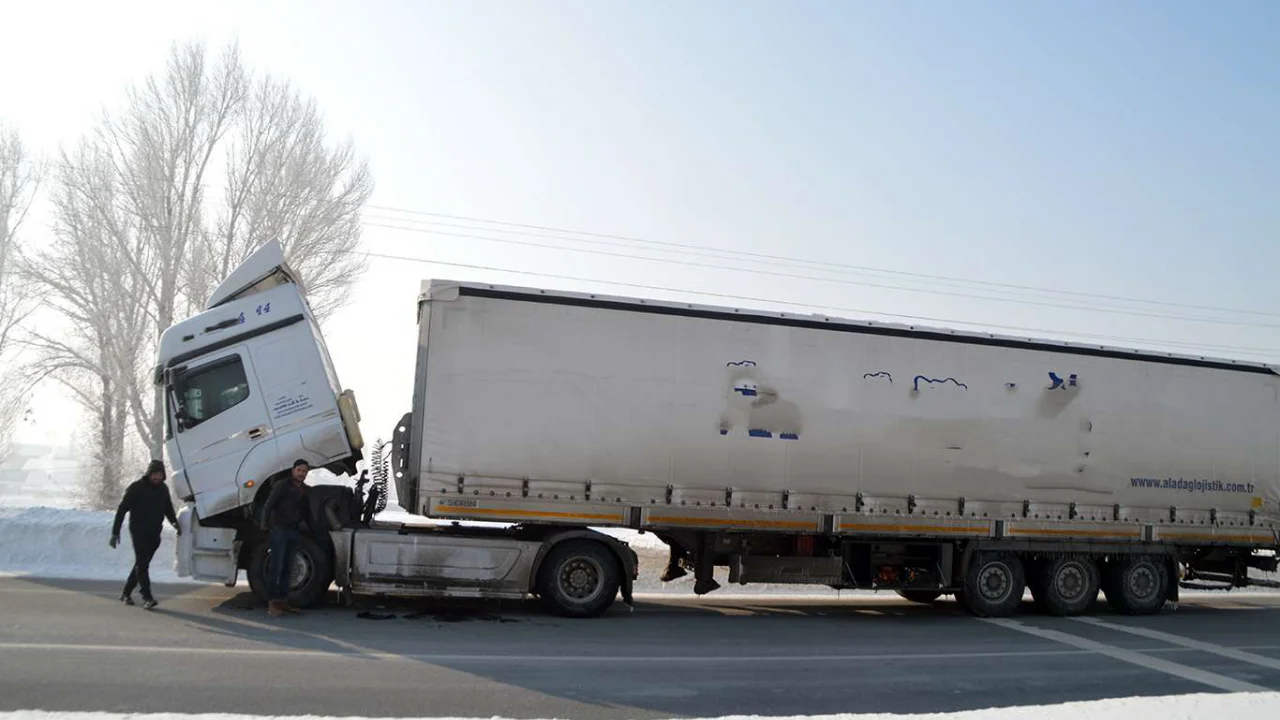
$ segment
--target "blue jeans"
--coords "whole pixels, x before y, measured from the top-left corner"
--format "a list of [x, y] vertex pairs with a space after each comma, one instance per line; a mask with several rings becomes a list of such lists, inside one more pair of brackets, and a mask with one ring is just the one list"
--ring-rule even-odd
[[283, 600], [288, 596], [291, 583], [293, 557], [298, 543], [299, 535], [298, 530], [279, 526], [270, 528], [268, 544], [269, 553], [266, 582], [268, 594], [272, 600]]

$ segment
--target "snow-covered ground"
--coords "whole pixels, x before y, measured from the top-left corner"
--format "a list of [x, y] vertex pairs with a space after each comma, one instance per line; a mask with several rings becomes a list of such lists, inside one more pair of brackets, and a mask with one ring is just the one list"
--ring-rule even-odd
[[[1280, 692], [1260, 693], [1196, 694], [1155, 697], [1141, 697], [1065, 703], [1051, 706], [1027, 706], [929, 714], [849, 714], [818, 716], [797, 716], [787, 720], [1076, 720], [1087, 717], [1091, 720], [1136, 720], [1142, 718], [1159, 718], [1163, 720], [1215, 720], [1220, 717], [1235, 720], [1273, 720], [1280, 716]], [[103, 712], [68, 712], [17, 711], [0, 713], [0, 720], [266, 720], [267, 716], [224, 714], [146, 714]], [[339, 720], [322, 716], [282, 716], [272, 720]], [[717, 720], [770, 720], [761, 716], [728, 716]]]
[[[133, 563], [133, 554], [126, 525], [119, 547], [113, 550], [108, 545], [114, 513], [42, 507], [0, 508], [0, 573], [49, 577], [123, 580], [128, 574]], [[176, 582], [176, 534], [166, 525], [162, 535], [162, 544], [151, 565], [151, 579], [156, 582]]]

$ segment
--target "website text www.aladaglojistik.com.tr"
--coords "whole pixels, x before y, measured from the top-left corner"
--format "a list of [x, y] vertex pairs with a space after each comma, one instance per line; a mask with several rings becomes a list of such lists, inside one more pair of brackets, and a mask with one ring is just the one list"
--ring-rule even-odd
[[1217, 480], [1212, 480], [1173, 478], [1156, 478], [1136, 477], [1130, 479], [1132, 487], [1175, 491], [1209, 493], [1235, 493], [1252, 494], [1255, 490], [1254, 483], [1230, 483]]

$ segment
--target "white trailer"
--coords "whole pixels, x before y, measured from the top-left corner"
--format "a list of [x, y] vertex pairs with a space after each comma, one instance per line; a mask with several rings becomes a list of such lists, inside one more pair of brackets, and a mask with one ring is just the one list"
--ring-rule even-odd
[[[1058, 615], [1087, 612], [1101, 588], [1110, 604], [1127, 613], [1152, 613], [1177, 596], [1178, 583], [1254, 584], [1248, 569], [1275, 570], [1280, 528], [1280, 376], [1267, 365], [1096, 346], [798, 315], [431, 280], [419, 296], [419, 343], [412, 407], [395, 429], [388, 468], [379, 449], [369, 461], [376, 480], [391, 475], [402, 507], [429, 518], [507, 522], [503, 529], [377, 527], [361, 486], [317, 493], [329, 528], [302, 547], [297, 600], [314, 602], [334, 581], [346, 592], [505, 597], [538, 596], [559, 613], [595, 616], [620, 592], [629, 603], [637, 556], [593, 527], [625, 527], [654, 532], [672, 548], [666, 579], [693, 571], [698, 594], [715, 590], [714, 567], [728, 566], [730, 582], [811, 583], [834, 587], [891, 589], [920, 602], [955, 593], [975, 614], [1012, 613], [1027, 586], [1043, 608]], [[303, 296], [275, 243], [268, 243], [217, 290], [206, 312], [168, 330], [162, 340], [157, 380], [166, 384], [173, 433], [167, 448], [185, 501], [184, 567], [193, 575], [234, 580], [242, 567], [257, 587], [266, 550], [250, 520], [266, 489], [298, 457], [353, 475], [363, 457], [354, 399], [340, 384]], [[220, 414], [198, 405], [212, 394], [227, 395]]]

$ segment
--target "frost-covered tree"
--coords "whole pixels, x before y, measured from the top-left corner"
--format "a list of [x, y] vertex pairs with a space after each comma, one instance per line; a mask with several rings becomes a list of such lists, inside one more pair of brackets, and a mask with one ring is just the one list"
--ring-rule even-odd
[[[45, 305], [67, 321], [51, 329], [32, 328], [28, 342], [37, 352], [38, 378], [57, 380], [90, 419], [91, 430], [79, 434], [94, 470], [85, 479], [85, 499], [92, 507], [109, 508], [118, 498], [129, 472], [124, 454], [127, 437], [132, 434], [128, 400], [133, 383], [147, 363], [145, 353], [150, 334], [148, 311], [137, 275], [130, 271], [141, 243], [133, 217], [119, 201], [120, 186], [114, 182], [112, 158], [88, 141], [64, 156], [53, 177], [51, 195], [53, 240], [50, 246], [33, 257], [26, 272], [43, 288]], [[123, 247], [110, 239], [116, 236], [131, 237], [134, 245]]]
[[[361, 209], [373, 189], [370, 174], [349, 143], [330, 143], [316, 105], [285, 81], [250, 75], [234, 45], [213, 59], [200, 43], [173, 48], [164, 70], [129, 90], [119, 111], [106, 114], [73, 152], [63, 152], [63, 170], [54, 178], [58, 243], [38, 261], [38, 275], [56, 299], [50, 300], [79, 330], [66, 347], [45, 347], [47, 356], [75, 357], [81, 371], [96, 374], [95, 389], [102, 392], [102, 433], [117, 432], [119, 412], [105, 407], [124, 401], [132, 428], [154, 457], [159, 457], [163, 446], [162, 390], [152, 384], [151, 365], [159, 333], [176, 320], [202, 309], [211, 291], [233, 266], [268, 239], [280, 240], [290, 262], [308, 286], [316, 313], [322, 320], [343, 303], [351, 285], [365, 267], [358, 253]], [[88, 275], [70, 277], [72, 266]]]
[[15, 129], [0, 125], [0, 462], [6, 457], [11, 447], [12, 434], [24, 410], [27, 386], [15, 365], [17, 361], [17, 330], [35, 308], [35, 288], [21, 271], [21, 258], [18, 234], [29, 209], [39, 180], [40, 167], [27, 150]]

